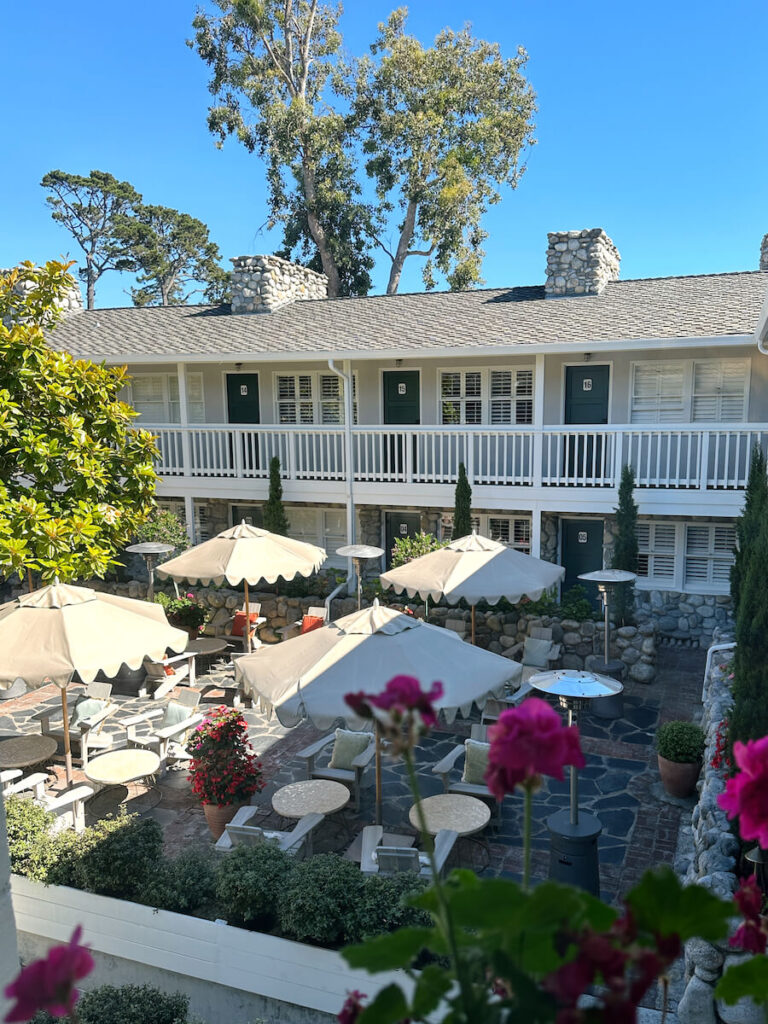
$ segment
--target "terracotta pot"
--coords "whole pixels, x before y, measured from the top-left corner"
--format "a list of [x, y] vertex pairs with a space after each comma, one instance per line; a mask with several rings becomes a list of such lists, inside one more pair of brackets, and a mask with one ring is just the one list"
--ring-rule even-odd
[[662, 783], [667, 793], [672, 796], [680, 798], [689, 797], [694, 793], [702, 765], [700, 761], [693, 763], [681, 763], [671, 761], [657, 754], [659, 771]]
[[203, 804], [203, 808], [206, 820], [214, 840], [218, 840], [224, 832], [226, 823], [231, 822], [238, 810], [244, 806], [246, 802], [234, 803], [236, 804], [225, 805]]

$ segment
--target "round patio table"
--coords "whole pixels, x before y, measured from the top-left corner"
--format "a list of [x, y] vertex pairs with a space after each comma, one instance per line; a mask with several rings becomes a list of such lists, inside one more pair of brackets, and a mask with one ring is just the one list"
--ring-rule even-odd
[[133, 784], [155, 775], [160, 768], [160, 757], [152, 751], [136, 748], [128, 748], [108, 752], [97, 757], [88, 763], [83, 772], [89, 780], [104, 787], [87, 802], [86, 811], [90, 821], [95, 821], [118, 810], [121, 804], [128, 803], [130, 811], [142, 814], [151, 809], [160, 802], [161, 794], [153, 785], [148, 785], [144, 791]]
[[20, 735], [0, 740], [0, 769], [27, 768], [38, 764], [51, 758], [57, 750], [57, 741], [53, 736], [39, 735]]
[[290, 784], [276, 791], [272, 798], [272, 805], [275, 812], [282, 817], [299, 819], [305, 815], [314, 812], [328, 815], [337, 812], [346, 806], [350, 799], [350, 791], [342, 784], [329, 780], [308, 780]]
[[185, 653], [191, 653], [197, 656], [209, 657], [215, 654], [222, 653], [228, 649], [228, 645], [226, 641], [222, 639], [213, 637], [200, 637], [189, 641], [186, 648]]
[[[434, 836], [442, 829], [454, 830], [459, 836], [469, 836], [482, 830], [488, 825], [491, 815], [490, 808], [482, 801], [474, 797], [458, 794], [440, 794], [422, 799], [421, 804], [426, 822], [427, 831]], [[414, 828], [421, 829], [417, 807], [415, 803], [409, 810], [409, 821]]]

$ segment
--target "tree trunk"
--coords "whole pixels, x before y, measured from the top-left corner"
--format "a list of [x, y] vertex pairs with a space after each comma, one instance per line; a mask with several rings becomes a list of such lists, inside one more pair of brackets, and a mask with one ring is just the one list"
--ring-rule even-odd
[[411, 241], [413, 237], [417, 207], [416, 201], [412, 199], [408, 204], [404, 223], [392, 265], [386, 293], [390, 295], [396, 293], [399, 286], [401, 274]]
[[96, 278], [90, 265], [87, 265], [87, 290], [86, 301], [87, 309], [90, 310], [94, 309], [95, 303], [95, 284]]
[[310, 207], [315, 203], [316, 196], [313, 171], [307, 164], [306, 160], [302, 160], [302, 167], [303, 181], [307, 213], [308, 227], [320, 255], [324, 273], [328, 279], [328, 298], [339, 296], [340, 284], [340, 277], [333, 257], [328, 247], [326, 232], [316, 215], [310, 211]]

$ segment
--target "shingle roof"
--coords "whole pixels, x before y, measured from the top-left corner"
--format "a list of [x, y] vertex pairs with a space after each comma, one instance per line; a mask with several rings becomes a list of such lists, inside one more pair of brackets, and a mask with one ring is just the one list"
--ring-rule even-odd
[[413, 355], [440, 349], [470, 350], [570, 343], [584, 345], [601, 342], [748, 335], [755, 331], [768, 281], [767, 273], [748, 272], [715, 275], [632, 280], [610, 283], [601, 295], [545, 299], [543, 286], [458, 292], [422, 293], [297, 302], [267, 314], [231, 314], [228, 307], [191, 306], [102, 309], [73, 314], [58, 327], [53, 340], [56, 347], [93, 359], [138, 361], [142, 356], [190, 357], [300, 355], [317, 358], [326, 355], [396, 352]]

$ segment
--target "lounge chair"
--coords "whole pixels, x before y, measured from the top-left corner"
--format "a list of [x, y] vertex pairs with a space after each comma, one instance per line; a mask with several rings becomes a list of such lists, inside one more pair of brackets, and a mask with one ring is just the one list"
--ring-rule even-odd
[[[111, 734], [102, 732], [103, 723], [115, 707], [111, 700], [112, 685], [108, 683], [92, 682], [86, 686], [85, 690], [75, 701], [69, 720], [70, 743], [79, 748], [81, 765], [85, 768], [93, 751], [101, 753], [112, 746], [114, 738]], [[40, 721], [42, 734], [51, 736], [63, 744], [64, 738], [64, 727], [51, 727], [51, 718], [61, 718], [61, 711], [59, 707], [43, 709], [32, 718]]]
[[[371, 732], [353, 732], [339, 728], [335, 733], [329, 734], [297, 753], [296, 757], [306, 760], [306, 778], [311, 779], [326, 779], [343, 783], [351, 788], [355, 811], [359, 810], [363, 776], [375, 753], [375, 739]], [[333, 743], [333, 751], [328, 765], [316, 767], [315, 760], [319, 754]]]
[[[417, 873], [424, 877], [432, 877], [428, 857], [413, 847], [382, 846], [383, 827], [378, 825], [364, 827], [362, 836], [361, 871], [366, 874], [394, 874], [402, 872]], [[438, 874], [442, 876], [448, 858], [459, 834], [452, 830], [442, 829], [435, 835], [435, 846], [434, 855]]]
[[[190, 731], [203, 720], [204, 715], [196, 713], [201, 695], [196, 691], [185, 688], [163, 708], [159, 708], [127, 718], [120, 723], [126, 728], [126, 745], [130, 747], [138, 747], [155, 751], [160, 758], [162, 766], [166, 766], [168, 761], [183, 760], [187, 757], [184, 745]], [[139, 725], [157, 722], [157, 725], [151, 725], [152, 731], [147, 735], [138, 735], [136, 730]]]
[[276, 631], [283, 641], [310, 631], [318, 626], [327, 624], [328, 618], [328, 609], [324, 606], [317, 607], [309, 607], [305, 615], [301, 618], [287, 625], [276, 630]]
[[299, 819], [291, 832], [268, 830], [249, 823], [259, 810], [256, 806], [249, 806], [240, 809], [231, 823], [225, 825], [225, 832], [216, 843], [215, 848], [217, 852], [227, 852], [237, 845], [258, 845], [271, 842], [281, 850], [299, 859], [312, 855], [312, 833], [325, 819], [325, 814], [314, 812], [310, 813]]
[[73, 828], [77, 832], [81, 832], [85, 826], [84, 801], [94, 795], [95, 790], [87, 785], [78, 785], [66, 790], [58, 796], [53, 796], [44, 791], [49, 776], [45, 773], [35, 773], [29, 776], [10, 780], [6, 777], [14, 772], [20, 777], [22, 772], [15, 770], [1, 773], [3, 798], [16, 794], [31, 793], [32, 799], [46, 810], [56, 815], [58, 820], [55, 827], [59, 829], [67, 827]]
[[521, 681], [523, 685], [527, 683], [531, 675], [554, 668], [560, 657], [561, 651], [561, 645], [552, 641], [552, 628], [540, 626], [530, 626], [526, 639], [510, 648], [505, 653], [506, 657], [515, 657], [519, 654], [522, 667]]
[[[221, 635], [232, 642], [237, 642], [242, 645], [243, 651], [247, 651], [246, 636], [246, 612], [244, 607], [234, 614], [224, 626]], [[249, 627], [250, 641], [250, 649], [254, 650], [260, 644], [256, 636], [258, 628], [266, 622], [266, 618], [260, 615], [261, 603], [249, 603], [248, 612], [250, 619]]]
[[[495, 809], [495, 816], [498, 820], [501, 815], [501, 803], [495, 799], [489, 790], [483, 776], [486, 768], [490, 744], [470, 739], [461, 744], [457, 745], [439, 762], [433, 767], [432, 772], [442, 778], [445, 793], [469, 795], [488, 803]], [[451, 774], [462, 757], [464, 758], [464, 768], [460, 779], [451, 779]]]
[[144, 697], [150, 696], [155, 700], [160, 700], [179, 684], [183, 683], [194, 688], [196, 682], [195, 673], [195, 654], [185, 652], [178, 655], [165, 658], [159, 662], [145, 657], [143, 664], [146, 674], [143, 687], [138, 691], [138, 697]]

